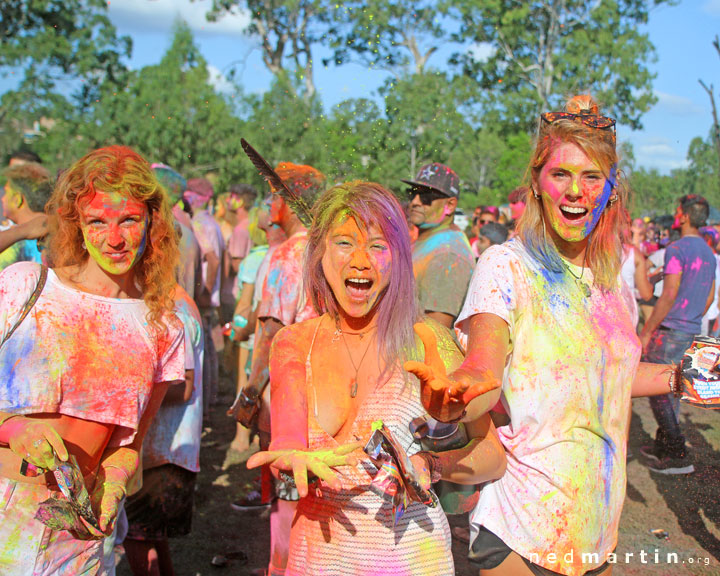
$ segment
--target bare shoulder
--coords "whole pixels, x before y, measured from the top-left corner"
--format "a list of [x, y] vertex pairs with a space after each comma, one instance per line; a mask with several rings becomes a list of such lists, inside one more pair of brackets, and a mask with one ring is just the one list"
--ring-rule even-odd
[[314, 334], [323, 317], [319, 317], [286, 326], [279, 330], [273, 339], [272, 346], [273, 350], [294, 350], [300, 353], [306, 353], [309, 351]]

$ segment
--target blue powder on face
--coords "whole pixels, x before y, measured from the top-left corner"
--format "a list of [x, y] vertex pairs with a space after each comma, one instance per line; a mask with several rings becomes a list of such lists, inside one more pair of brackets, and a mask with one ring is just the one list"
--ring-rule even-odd
[[602, 213], [606, 206], [615, 186], [616, 182], [617, 165], [613, 164], [610, 170], [610, 173], [605, 182], [602, 193], [591, 213], [591, 217], [585, 228], [584, 232], [587, 236], [592, 232], [597, 224]]

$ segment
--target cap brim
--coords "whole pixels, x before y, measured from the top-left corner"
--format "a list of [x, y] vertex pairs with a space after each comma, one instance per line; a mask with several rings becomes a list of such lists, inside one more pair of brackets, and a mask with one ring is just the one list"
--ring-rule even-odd
[[413, 187], [418, 188], [422, 188], [436, 192], [450, 198], [455, 197], [448, 194], [444, 191], [440, 189], [426, 183], [413, 181], [404, 179], [400, 179], [400, 181]]

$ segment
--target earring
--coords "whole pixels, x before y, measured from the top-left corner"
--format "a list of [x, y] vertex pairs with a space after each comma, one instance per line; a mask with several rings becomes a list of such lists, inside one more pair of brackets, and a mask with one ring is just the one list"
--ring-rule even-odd
[[613, 194], [609, 199], [609, 205], [611, 206], [618, 200], [618, 196], [617, 194]]
[[82, 245], [82, 249], [85, 251], [87, 251], [87, 248], [85, 243], [83, 240]]
[[531, 187], [530, 190], [531, 190], [534, 197], [534, 198], [539, 200], [540, 199], [540, 195], [537, 193], [533, 187]]

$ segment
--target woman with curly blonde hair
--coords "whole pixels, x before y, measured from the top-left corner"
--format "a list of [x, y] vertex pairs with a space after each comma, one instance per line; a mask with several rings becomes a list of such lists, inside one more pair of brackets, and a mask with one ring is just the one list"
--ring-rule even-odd
[[109, 195], [119, 195], [145, 204], [148, 218], [145, 243], [133, 268], [131, 278], [136, 281], [150, 312], [152, 322], [160, 322], [164, 314], [173, 311], [172, 296], [176, 282], [175, 270], [179, 262], [178, 240], [174, 227], [174, 220], [164, 191], [147, 162], [139, 155], [127, 147], [111, 146], [96, 150], [83, 158], [62, 174], [48, 203], [47, 211], [51, 216], [50, 256], [55, 268], [76, 267], [88, 262], [93, 252], [92, 245], [85, 244], [81, 222], [81, 207], [83, 200], [99, 192]]
[[[0, 526], [0, 564], [3, 574], [96, 574], [102, 572], [102, 539], [111, 532], [130, 477], [136, 472], [141, 441], [170, 383], [185, 381], [182, 327], [172, 311], [178, 248], [168, 202], [148, 163], [133, 150], [119, 145], [92, 151], [62, 174], [47, 208], [51, 219], [50, 270], [30, 261], [10, 266], [0, 274], [0, 493], [5, 495]], [[65, 460], [76, 464], [87, 486], [96, 522], [88, 523], [52, 508], [50, 516], [41, 503], [53, 495], [61, 499], [52, 472]]]

